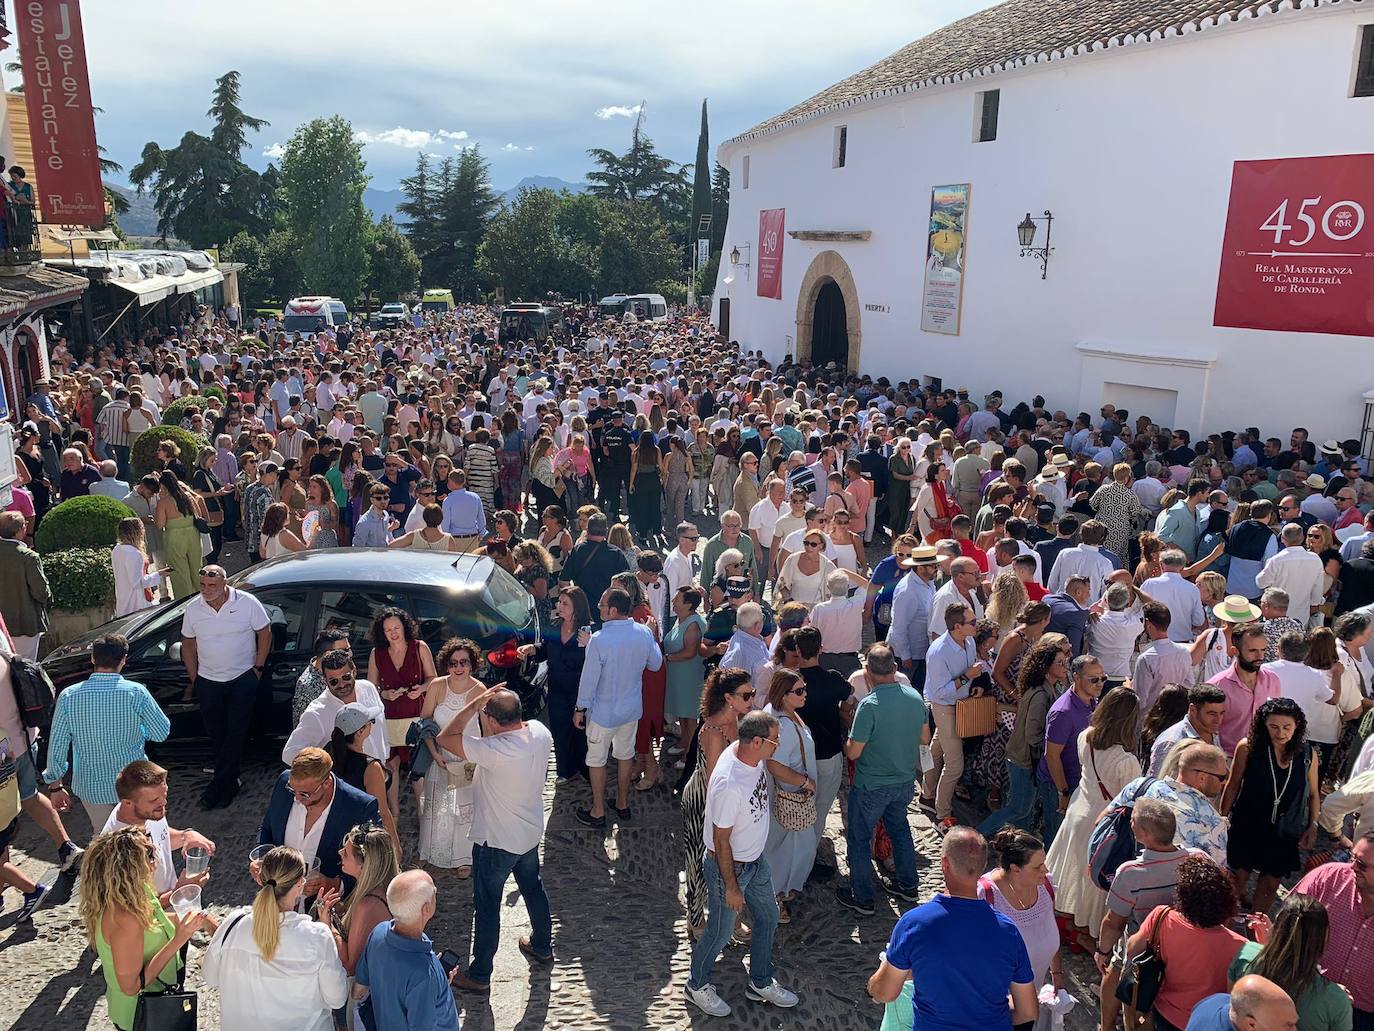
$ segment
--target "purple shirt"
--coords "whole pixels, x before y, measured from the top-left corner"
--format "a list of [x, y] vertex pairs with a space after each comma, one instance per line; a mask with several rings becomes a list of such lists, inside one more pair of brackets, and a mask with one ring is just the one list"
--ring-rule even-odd
[[[1053, 743], [1062, 745], [1061, 761], [1069, 791], [1075, 789], [1081, 777], [1081, 768], [1077, 746], [1078, 737], [1089, 725], [1096, 701], [1091, 704], [1084, 703], [1071, 688], [1053, 702], [1048, 711], [1046, 725], [1046, 745]], [[1038, 769], [1040, 779], [1051, 781], [1046, 758], [1042, 756]]]

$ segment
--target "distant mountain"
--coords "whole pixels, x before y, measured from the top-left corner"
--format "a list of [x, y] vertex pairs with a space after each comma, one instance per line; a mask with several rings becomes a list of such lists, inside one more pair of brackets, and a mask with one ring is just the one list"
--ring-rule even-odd
[[544, 176], [530, 176], [522, 179], [513, 187], [500, 193], [500, 198], [503, 204], [512, 200], [519, 191], [524, 188], [541, 188], [580, 194], [589, 191], [589, 186], [585, 183], [572, 183], [556, 177]]
[[157, 225], [158, 216], [152, 195], [148, 192], [141, 196], [132, 189], [106, 181], [105, 185], [128, 201], [131, 210], [118, 216], [120, 226], [128, 236], [154, 237], [158, 235]]
[[391, 215], [394, 220], [397, 216], [397, 206], [406, 200], [403, 191], [396, 189], [388, 190], [366, 187], [363, 194], [363, 202], [375, 221], [379, 221], [384, 215]]

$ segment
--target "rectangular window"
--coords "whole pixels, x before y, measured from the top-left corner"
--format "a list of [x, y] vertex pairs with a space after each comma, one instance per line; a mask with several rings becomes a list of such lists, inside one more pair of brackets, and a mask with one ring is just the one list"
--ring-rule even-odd
[[995, 141], [997, 136], [1000, 90], [994, 89], [976, 94], [976, 142], [984, 142]]
[[1357, 62], [1353, 97], [1374, 97], [1374, 24], [1362, 25], [1357, 54]]
[[846, 166], [847, 148], [847, 126], [842, 125], [835, 128], [832, 161], [832, 168], [842, 168]]
[[748, 190], [750, 183], [750, 157], [746, 154], [742, 159], [742, 165], [741, 186], [742, 190]]

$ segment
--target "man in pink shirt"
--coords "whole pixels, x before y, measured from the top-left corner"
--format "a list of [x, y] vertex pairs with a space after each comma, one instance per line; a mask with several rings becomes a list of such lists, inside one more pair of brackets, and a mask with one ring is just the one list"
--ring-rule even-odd
[[860, 463], [856, 460], [851, 460], [845, 463], [843, 473], [846, 481], [845, 492], [852, 498], [852, 508], [858, 525], [864, 528], [861, 532], [866, 543], [871, 540], [873, 527], [867, 518], [873, 495], [873, 484], [863, 476]]
[[1237, 653], [1232, 664], [1207, 682], [1223, 690], [1226, 696], [1226, 710], [1218, 731], [1222, 747], [1229, 758], [1233, 754], [1239, 742], [1248, 735], [1255, 712], [1265, 701], [1279, 696], [1281, 689], [1279, 678], [1272, 671], [1261, 668], [1267, 644], [1261, 623], [1255, 622], [1236, 628], [1232, 638]]

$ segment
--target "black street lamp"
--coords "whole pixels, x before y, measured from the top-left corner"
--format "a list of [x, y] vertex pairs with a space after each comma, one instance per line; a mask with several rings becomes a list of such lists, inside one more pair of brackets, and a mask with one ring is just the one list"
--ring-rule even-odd
[[[1028, 212], [1017, 228], [1017, 233], [1021, 257], [1039, 257], [1042, 271], [1042, 280], [1047, 278], [1047, 268], [1049, 256], [1053, 251], [1050, 240], [1053, 215], [1047, 208], [1042, 218], [1033, 218]], [[1037, 248], [1033, 246], [1037, 230], [1036, 221], [1046, 221], [1045, 246]]]

